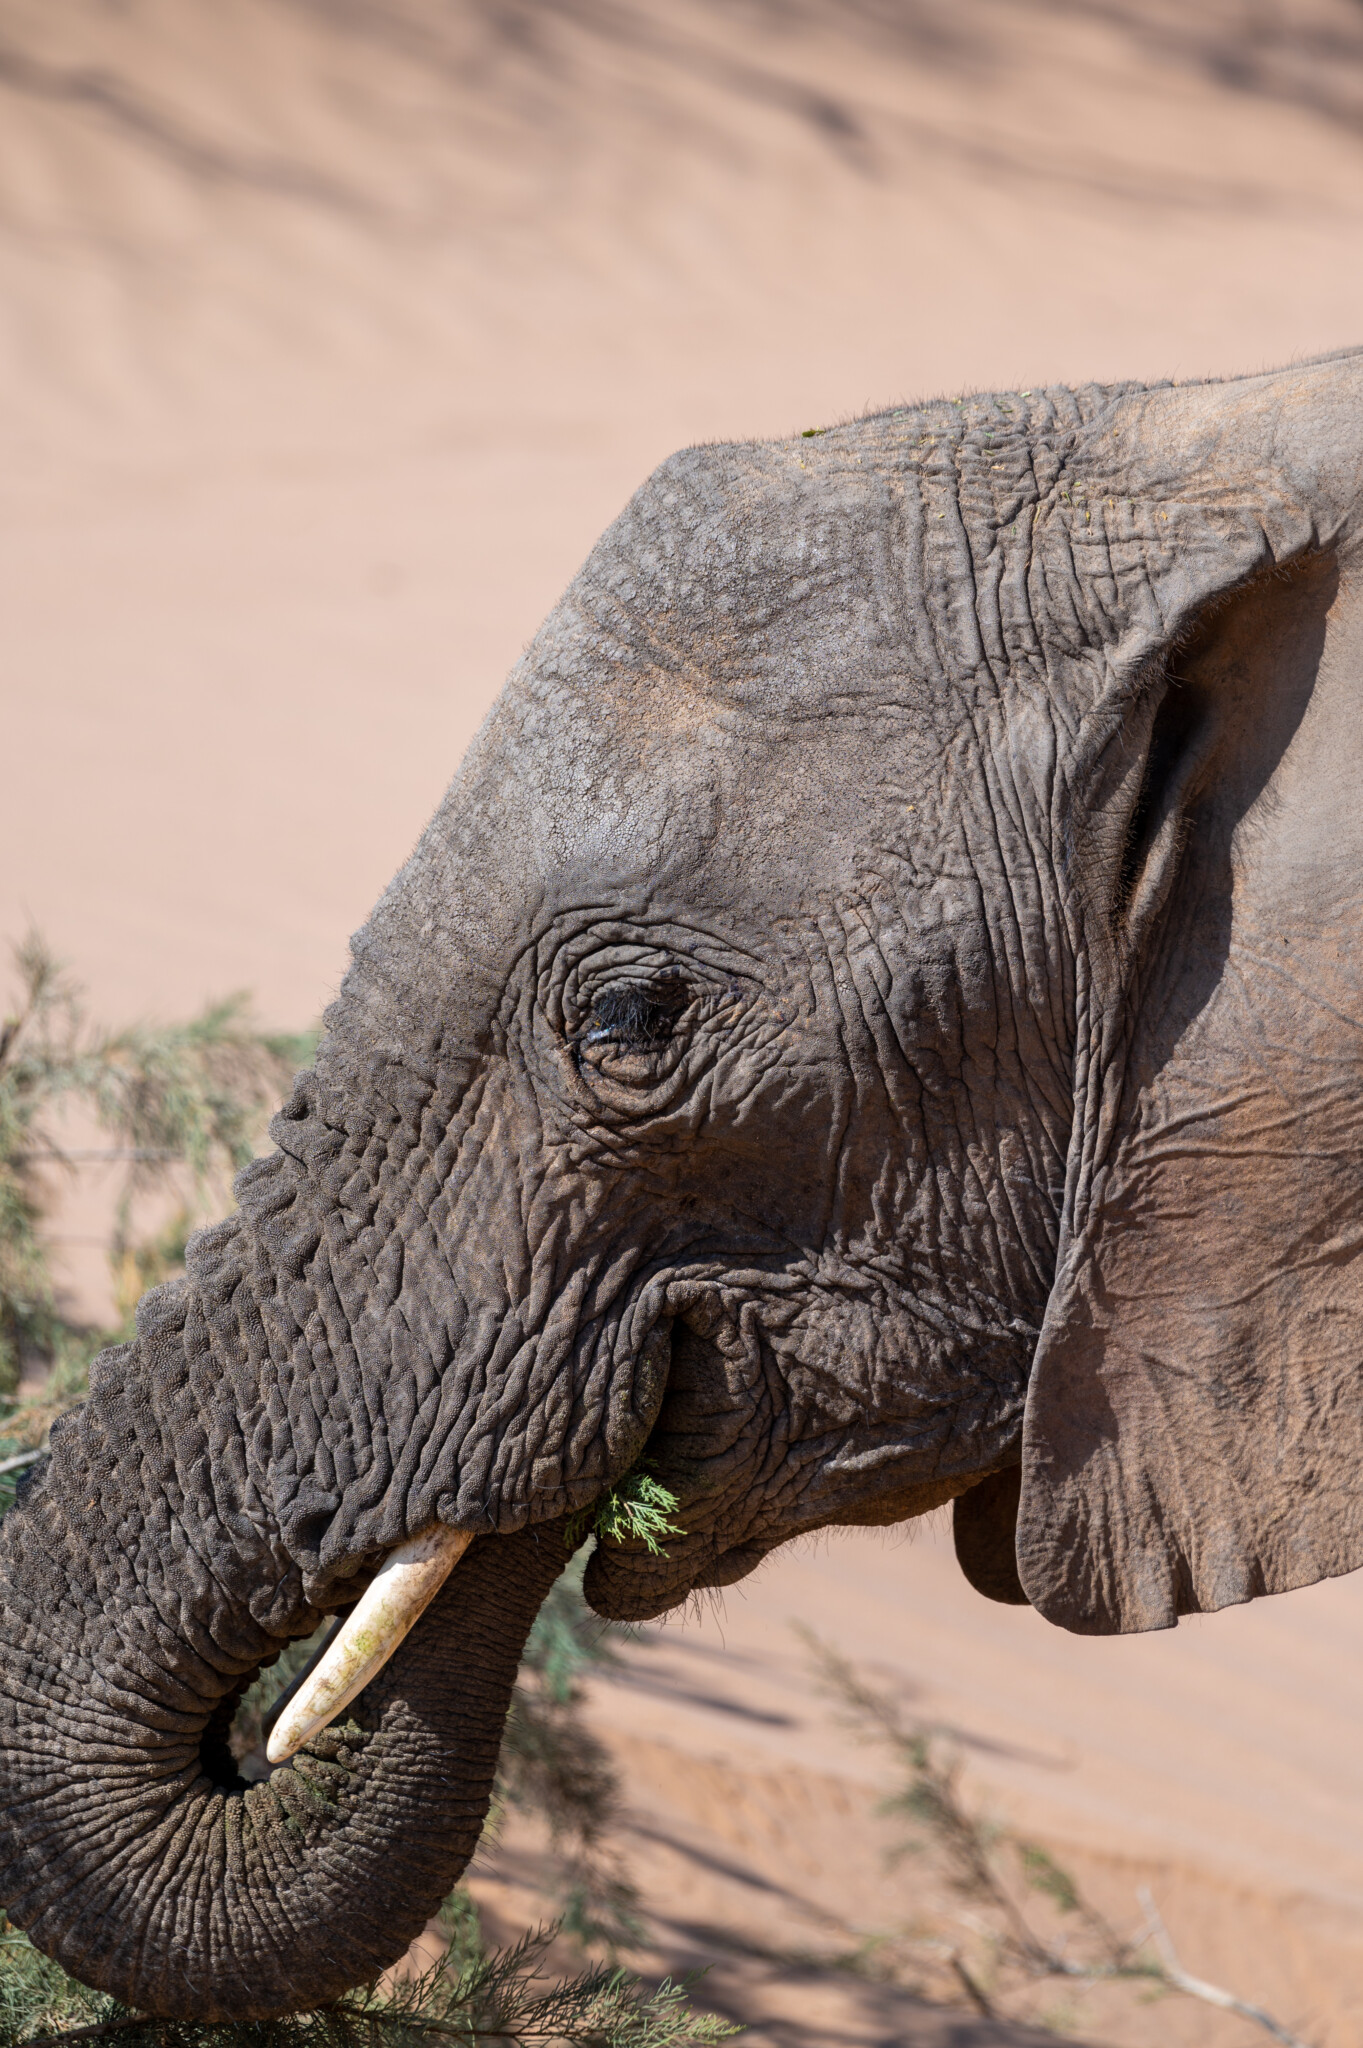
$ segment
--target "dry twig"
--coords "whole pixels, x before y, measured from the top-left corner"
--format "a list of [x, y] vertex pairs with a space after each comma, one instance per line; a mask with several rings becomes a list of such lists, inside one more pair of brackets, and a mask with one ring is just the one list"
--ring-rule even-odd
[[[848, 1725], [890, 1750], [906, 1773], [902, 1787], [883, 1802], [883, 1810], [911, 1818], [928, 1829], [956, 1890], [996, 1916], [993, 1923], [972, 1913], [966, 1921], [989, 1942], [997, 1965], [1030, 1979], [1056, 1978], [1087, 1983], [1137, 1980], [1200, 2000], [1259, 2027], [1285, 2048], [1310, 2047], [1264, 2009], [1184, 1970], [1149, 1891], [1138, 1894], [1146, 1918], [1133, 1937], [1124, 1937], [1082, 1895], [1075, 1882], [1044, 1849], [1004, 1830], [992, 1830], [961, 1799], [959, 1758], [941, 1750], [951, 1731], [906, 1716], [895, 1698], [869, 1684], [843, 1656], [797, 1622], [795, 1629], [809, 1648], [825, 1692], [839, 1702]], [[1072, 1955], [1067, 1946], [1048, 1941], [1030, 1920], [1002, 1871], [1006, 1851], [1026, 1885], [1049, 1896], [1062, 1913], [1076, 1915], [1087, 1939], [1088, 1955]], [[950, 1947], [945, 1958], [971, 2004], [985, 2016], [997, 2016], [998, 1998], [987, 1996], [958, 1948]]]

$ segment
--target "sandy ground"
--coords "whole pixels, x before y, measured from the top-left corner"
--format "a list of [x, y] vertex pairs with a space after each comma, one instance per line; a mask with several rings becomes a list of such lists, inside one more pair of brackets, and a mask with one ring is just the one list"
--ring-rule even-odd
[[[36, 921], [86, 978], [101, 1013], [172, 1012], [245, 985], [272, 1022], [305, 1024], [334, 992], [353, 930], [419, 830], [515, 655], [599, 530], [656, 460], [686, 440], [776, 433], [943, 388], [1248, 369], [1363, 338], [1363, 19], [1349, 0], [674, 0], [0, 0], [0, 691], [0, 935]], [[805, 1681], [786, 1619], [800, 1613], [962, 1728], [979, 1793], [1085, 1863], [1124, 1914], [1137, 1882], [1153, 1882], [1192, 1965], [1236, 1983], [1332, 2044], [1363, 2036], [1363, 1872], [1355, 1715], [1363, 1685], [1363, 1593], [1349, 1581], [1136, 1643], [1083, 1644], [974, 1599], [934, 1538], [899, 1549], [856, 1536], [777, 1561], [716, 1618], [668, 1630], [593, 1707], [619, 1754], [637, 1819], [631, 1854], [680, 1958], [718, 1925], [749, 1946], [714, 1979], [731, 2006], [767, 2013], [781, 2042], [994, 2039], [982, 2020], [938, 2020], [880, 1988], [763, 1959], [913, 1916], [913, 1872], [885, 1878], [871, 1809], [876, 1764], [833, 1729]], [[1070, 2019], [1093, 2039], [1232, 2042], [1241, 2025], [1163, 2005], [1118, 2016], [1091, 2002]], [[71, 1286], [98, 1307], [97, 1187], [58, 1222]]]
[[[1363, 1581], [1356, 1577], [1192, 1622], [1164, 1636], [1096, 1642], [1067, 1637], [1028, 1611], [999, 1610], [969, 1591], [957, 1572], [944, 1519], [908, 1536], [853, 1532], [779, 1555], [716, 1608], [649, 1632], [618, 1674], [593, 1683], [590, 1718], [619, 1763], [629, 1805], [624, 1854], [658, 1925], [657, 1967], [715, 1965], [705, 1991], [720, 2008], [759, 2024], [753, 2039], [778, 2046], [938, 2040], [907, 1982], [976, 2023], [940, 1958], [943, 1941], [965, 1940], [971, 1912], [921, 1854], [889, 1866], [886, 1855], [905, 1831], [877, 1809], [899, 1781], [888, 1758], [855, 1740], [819, 1687], [796, 1622], [838, 1649], [960, 1755], [968, 1807], [1044, 1846], [1122, 1933], [1143, 1923], [1137, 1891], [1150, 1890], [1187, 1969], [1266, 2006], [1317, 2048], [1347, 2048], [1363, 2037], [1363, 1781], [1356, 1731], [1363, 1702]], [[1071, 1989], [1052, 1980], [1004, 2007], [1087, 2040], [1140, 2048], [1229, 2048], [1253, 2038], [1243, 2021], [1132, 1986]], [[545, 1871], [533, 1838], [514, 1824], [475, 1887], [500, 1929], [542, 1916]], [[875, 1982], [875, 1938], [908, 1933], [920, 1947], [895, 1950], [900, 1989]], [[984, 2025], [961, 2040], [1012, 2040]], [[860, 1948], [870, 1975], [848, 1973]]]

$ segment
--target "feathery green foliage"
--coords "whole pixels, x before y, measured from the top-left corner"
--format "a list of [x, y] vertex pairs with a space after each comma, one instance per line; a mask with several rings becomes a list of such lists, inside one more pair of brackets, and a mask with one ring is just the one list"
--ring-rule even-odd
[[1049, 1897], [1061, 1913], [1074, 1913], [1080, 1909], [1080, 1896], [1073, 1878], [1040, 1845], [1020, 1840], [1018, 1845], [1019, 1857], [1024, 1877], [1031, 1888]]
[[679, 1505], [677, 1497], [653, 1475], [647, 1461], [641, 1461], [592, 1504], [571, 1517], [565, 1536], [566, 1548], [575, 1551], [589, 1533], [594, 1533], [600, 1541], [615, 1543], [641, 1541], [651, 1554], [666, 1556], [662, 1539], [687, 1533], [670, 1518]]
[[[1294, 2033], [1262, 2008], [1189, 1974], [1181, 1967], [1152, 1897], [1141, 1892], [1142, 1922], [1133, 1935], [1123, 1935], [1085, 1897], [1074, 1879], [1046, 1850], [1005, 1828], [994, 1826], [968, 1806], [961, 1792], [960, 1765], [946, 1730], [907, 1718], [893, 1696], [869, 1684], [846, 1658], [801, 1624], [795, 1624], [826, 1693], [838, 1703], [845, 1724], [892, 1755], [902, 1774], [900, 1785], [880, 1806], [883, 1813], [907, 1817], [924, 1829], [924, 1836], [897, 1843], [890, 1860], [923, 1848], [936, 1853], [953, 1888], [971, 1903], [977, 1951], [968, 1957], [963, 1944], [936, 1942], [974, 2007], [985, 2017], [1016, 2016], [1015, 1995], [1031, 1985], [1059, 1979], [1072, 1984], [1135, 1981], [1145, 1994], [1180, 1993], [1243, 2018], [1287, 2048], [1308, 2048]], [[1054, 1911], [1078, 1923], [1059, 1940], [1034, 1923], [1018, 1894], [1024, 1888], [1046, 1897]], [[878, 1944], [882, 1957], [894, 1946], [892, 1938]]]
[[608, 1753], [582, 1717], [582, 1680], [589, 1672], [617, 1662], [611, 1640], [629, 1633], [593, 1615], [580, 1590], [589, 1552], [584, 1547], [557, 1580], [532, 1627], [513, 1694], [499, 1758], [495, 1797], [497, 1805], [535, 1814], [547, 1823], [557, 1867], [555, 1898], [563, 1931], [585, 1948], [604, 1948], [609, 1956], [638, 1945], [645, 1937], [638, 1897], [609, 1839], [619, 1817], [619, 1787]]
[[[25, 1357], [51, 1361], [57, 1377], [50, 1396], [60, 1404], [78, 1396], [92, 1353], [114, 1333], [91, 1333], [65, 1320], [57, 1310], [43, 1230], [45, 1170], [73, 1164], [61, 1141], [60, 1114], [75, 1104], [91, 1115], [110, 1141], [105, 1157], [122, 1167], [111, 1250], [121, 1311], [128, 1317], [142, 1289], [173, 1269], [190, 1227], [225, 1190], [231, 1174], [250, 1160], [265, 1114], [312, 1052], [313, 1040], [261, 1033], [251, 1022], [245, 997], [238, 995], [210, 1005], [188, 1023], [103, 1030], [87, 1020], [78, 987], [35, 932], [14, 949], [18, 999], [0, 1024], [0, 1394], [14, 1393]], [[152, 1247], [133, 1244], [132, 1219], [138, 1198], [177, 1183], [191, 1191], [167, 1239]]]
[[580, 1695], [580, 1681], [592, 1671], [618, 1667], [620, 1660], [613, 1646], [618, 1640], [638, 1640], [636, 1632], [623, 1625], [601, 1619], [588, 1607], [581, 1588], [591, 1550], [583, 1545], [554, 1584], [533, 1623], [523, 1654], [522, 1669], [535, 1675], [546, 1698], [565, 1706]]
[[511, 1949], [490, 1955], [481, 1950], [435, 1964], [420, 1977], [386, 1985], [370, 1984], [319, 2010], [259, 2023], [173, 2021], [139, 2016], [106, 1995], [80, 1986], [0, 1920], [0, 2048], [47, 2048], [47, 2044], [106, 2041], [120, 2048], [445, 2048], [606, 2048], [702, 2048], [731, 2037], [738, 2029], [691, 2006], [688, 1983], [665, 1982], [650, 1992], [628, 1973], [604, 1967], [546, 1985], [540, 1969], [557, 1929], [551, 1925], [529, 1932]]

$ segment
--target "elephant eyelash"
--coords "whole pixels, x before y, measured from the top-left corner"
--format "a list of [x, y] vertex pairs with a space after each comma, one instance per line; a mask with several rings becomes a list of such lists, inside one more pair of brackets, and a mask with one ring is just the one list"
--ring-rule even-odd
[[650, 1052], [668, 1041], [690, 995], [686, 984], [678, 973], [661, 974], [646, 984], [623, 982], [610, 985], [594, 999], [587, 1025], [574, 1041], [578, 1047], [611, 1044], [626, 1052]]

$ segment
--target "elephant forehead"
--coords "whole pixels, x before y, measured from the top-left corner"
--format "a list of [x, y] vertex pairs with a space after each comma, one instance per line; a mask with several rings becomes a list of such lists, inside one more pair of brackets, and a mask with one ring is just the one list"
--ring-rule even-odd
[[[346, 999], [363, 1006], [366, 1031], [387, 1045], [451, 1028], [441, 990], [461, 991], [460, 1035], [477, 1043], [469, 1018], [499, 1004], [509, 961], [558, 902], [559, 877], [583, 889], [616, 877], [687, 879], [692, 895], [779, 914], [858, 890], [867, 870], [898, 861], [897, 888], [939, 891], [957, 876], [1034, 868], [1048, 836], [1056, 737], [1072, 719], [1052, 679], [1035, 559], [1053, 540], [1020, 515], [1020, 489], [1038, 504], [1036, 448], [1022, 431], [1022, 409], [982, 399], [969, 417], [957, 407], [867, 422], [794, 443], [687, 451], [663, 465], [602, 540], [519, 664], [415, 853], [356, 940]], [[1073, 601], [1063, 611], [1067, 646], [1077, 636]], [[1014, 785], [1035, 798], [1023, 822]]]
[[[1024, 568], [1031, 541], [1018, 521], [1015, 491], [1004, 505], [964, 490], [957, 463], [934, 466], [875, 421], [832, 431], [815, 451], [790, 442], [685, 451], [662, 466], [599, 543], [532, 648], [532, 661], [545, 685], [646, 692], [657, 716], [683, 723], [698, 716], [758, 723], [825, 717], [838, 708], [922, 703], [984, 680], [991, 692], [1019, 654], [1035, 650], [1031, 628], [1010, 654], [997, 627], [1016, 610], [1010, 567]], [[975, 564], [981, 553], [989, 559], [986, 605], [994, 630], [982, 630]]]
[[786, 914], [889, 887], [901, 901], [919, 904], [922, 922], [959, 921], [970, 905], [979, 913], [979, 885], [1015, 869], [1035, 887], [1038, 852], [1049, 836], [1050, 792], [1060, 737], [1048, 704], [991, 702], [947, 725], [917, 698], [831, 702], [819, 720], [754, 723], [664, 690], [644, 701], [615, 673], [602, 671], [587, 717], [546, 711], [539, 675], [510, 688], [486, 737], [485, 763], [496, 768], [496, 811], [537, 873], [547, 908], [604, 893], [621, 899], [648, 882], [674, 883], [695, 901]]

